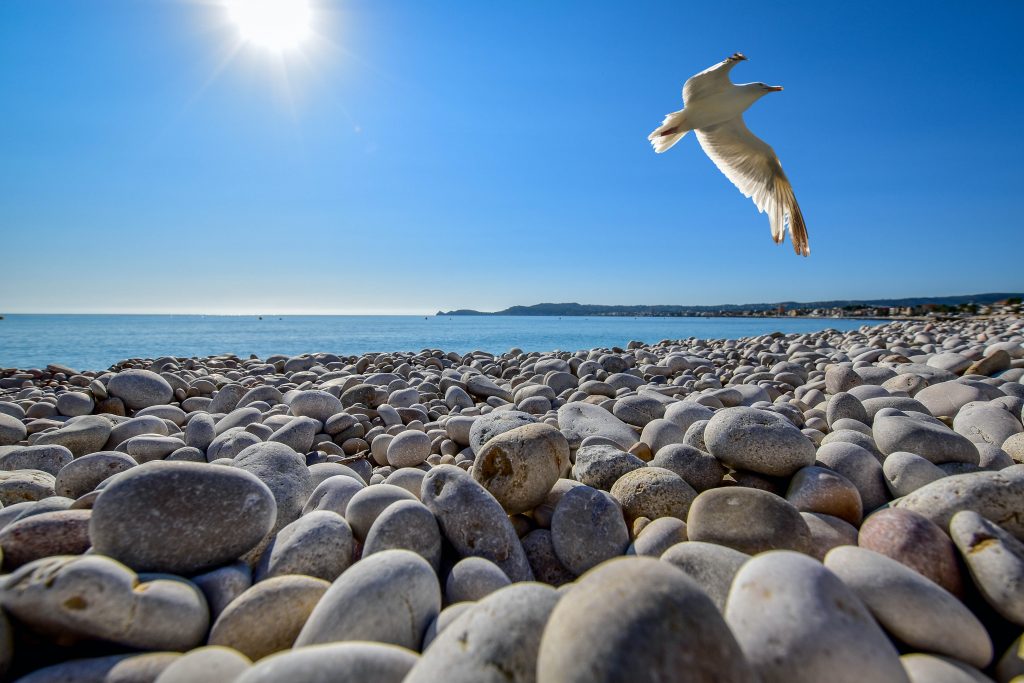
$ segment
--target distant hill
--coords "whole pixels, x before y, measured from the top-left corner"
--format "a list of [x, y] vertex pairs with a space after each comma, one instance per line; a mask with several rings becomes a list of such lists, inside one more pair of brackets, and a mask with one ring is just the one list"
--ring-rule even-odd
[[914, 297], [898, 299], [839, 300], [809, 302], [796, 302], [790, 301], [770, 303], [740, 304], [726, 304], [710, 306], [687, 305], [628, 305], [624, 306], [569, 303], [542, 303], [529, 306], [516, 306], [493, 312], [485, 312], [468, 309], [460, 309], [446, 312], [438, 311], [437, 316], [493, 315], [506, 316], [679, 316], [720, 312], [757, 311], [769, 311], [782, 306], [786, 309], [842, 308], [852, 306], [875, 307], [911, 307], [931, 304], [951, 306], [972, 303], [983, 305], [1013, 297], [1024, 297], [1023, 293], [985, 293], [981, 294], [937, 297]]

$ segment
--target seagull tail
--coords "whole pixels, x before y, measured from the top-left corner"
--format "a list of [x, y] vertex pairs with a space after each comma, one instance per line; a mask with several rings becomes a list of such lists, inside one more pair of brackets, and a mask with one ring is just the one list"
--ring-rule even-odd
[[[779, 230], [775, 241], [781, 242], [783, 238], [783, 226], [788, 226], [791, 240], [796, 254], [806, 257], [810, 255], [809, 238], [805, 221], [788, 179], [784, 175], [776, 178], [776, 191], [778, 199], [776, 206], [778, 211], [782, 214], [778, 223]], [[775, 230], [775, 224], [773, 224], [773, 237]]]
[[662, 153], [669, 149], [685, 136], [691, 129], [686, 122], [684, 109], [667, 115], [661, 125], [651, 133], [648, 137], [656, 153]]

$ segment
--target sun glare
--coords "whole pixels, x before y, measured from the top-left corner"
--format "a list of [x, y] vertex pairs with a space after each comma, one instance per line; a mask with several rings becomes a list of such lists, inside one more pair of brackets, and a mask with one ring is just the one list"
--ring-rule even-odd
[[312, 10], [308, 0], [225, 0], [229, 16], [237, 27], [243, 40], [263, 48], [278, 52], [297, 47], [311, 36], [312, 30]]

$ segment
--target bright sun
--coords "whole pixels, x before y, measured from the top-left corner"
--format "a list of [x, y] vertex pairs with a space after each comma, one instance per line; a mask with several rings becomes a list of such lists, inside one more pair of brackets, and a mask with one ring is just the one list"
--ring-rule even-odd
[[224, 0], [229, 14], [245, 41], [270, 50], [278, 52], [297, 47], [311, 36], [312, 30], [312, 11], [308, 0]]

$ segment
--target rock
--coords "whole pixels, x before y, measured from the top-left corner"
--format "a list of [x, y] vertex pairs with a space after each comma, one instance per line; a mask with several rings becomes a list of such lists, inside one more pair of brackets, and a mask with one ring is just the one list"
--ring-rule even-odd
[[647, 466], [667, 469], [677, 474], [698, 493], [719, 486], [728, 470], [713, 456], [690, 446], [682, 444], [672, 444], [661, 448]]
[[975, 669], [955, 660], [949, 658], [920, 653], [915, 653], [901, 656], [901, 662], [911, 683], [992, 683], [991, 679], [985, 676]]
[[709, 420], [713, 416], [713, 411], [705, 406], [691, 401], [681, 401], [666, 406], [665, 411], [664, 418], [672, 422], [685, 432], [696, 422]]
[[864, 380], [855, 372], [853, 368], [847, 365], [829, 365], [825, 372], [825, 389], [828, 394], [835, 395], [849, 391], [852, 388], [863, 384]]
[[290, 649], [313, 610], [330, 586], [327, 581], [307, 576], [287, 575], [269, 578], [254, 585], [229, 604], [216, 620], [210, 632], [208, 644], [233, 648], [255, 662], [274, 653]]
[[425, 433], [414, 430], [405, 430], [390, 441], [387, 447], [387, 459], [389, 464], [397, 468], [406, 467], [415, 467], [423, 463], [430, 454], [431, 446], [431, 440]]
[[277, 531], [298, 518], [313, 489], [312, 477], [305, 463], [305, 458], [282, 443], [264, 442], [248, 446], [235, 457], [233, 463], [235, 468], [251, 473], [261, 480], [271, 491], [277, 506], [277, 517], [273, 530]]
[[613, 557], [624, 554], [629, 544], [629, 532], [621, 510], [615, 499], [609, 494], [590, 487], [582, 486], [569, 489], [562, 496], [551, 519], [551, 538], [554, 551], [562, 565], [574, 574], [579, 575]]
[[512, 396], [509, 391], [499, 386], [494, 382], [485, 376], [480, 374], [472, 374], [464, 379], [467, 392], [472, 395], [484, 398], [495, 397], [507, 402], [512, 402]]
[[584, 438], [595, 435], [604, 437], [619, 445], [623, 450], [627, 450], [638, 441], [638, 434], [625, 423], [606, 410], [598, 406], [580, 402], [570, 402], [558, 409], [558, 427], [568, 440], [571, 449], [579, 448]]
[[774, 476], [789, 476], [802, 467], [813, 465], [815, 458], [815, 447], [793, 424], [777, 413], [746, 407], [735, 407], [720, 410], [711, 418], [704, 432], [704, 440], [710, 453], [723, 463], [731, 467]]
[[537, 659], [537, 683], [595, 683], [621, 681], [639, 683], [681, 680], [717, 682], [754, 680], [755, 675], [711, 599], [684, 573], [665, 563], [649, 558], [634, 557], [611, 560], [581, 577], [569, 595], [555, 606], [544, 630]]
[[949, 528], [950, 534], [970, 572], [975, 584], [986, 601], [1003, 617], [1019, 626], [1024, 625], [1024, 544], [999, 527], [975, 512], [966, 509], [953, 516]]
[[495, 498], [465, 471], [453, 465], [441, 465], [431, 469], [424, 478], [421, 498], [423, 503], [435, 516], [443, 534], [461, 557], [478, 556], [489, 560], [501, 567], [513, 582], [533, 580], [532, 572], [516, 533], [504, 510]]
[[863, 514], [863, 507], [858, 489], [846, 478], [834, 471], [822, 467], [810, 466], [798, 470], [791, 479], [786, 498], [798, 511], [820, 513], [837, 517], [855, 526], [860, 524]]
[[648, 445], [652, 453], [656, 454], [666, 447], [673, 445], [682, 445], [685, 437], [685, 430], [681, 429], [676, 423], [665, 419], [656, 419], [648, 423], [644, 427], [639, 440]]
[[17, 470], [12, 472], [6, 472], [0, 471], [0, 505], [7, 506], [26, 501], [37, 501], [55, 495], [55, 478], [49, 473], [38, 470]]
[[986, 403], [967, 403], [957, 414], [953, 422], [953, 429], [976, 444], [992, 444], [1000, 447], [1011, 436], [1024, 432], [1024, 428], [1019, 419], [1002, 407]]
[[541, 504], [562, 472], [569, 468], [569, 448], [567, 440], [557, 429], [546, 424], [532, 424], [516, 428], [492, 437], [478, 452], [472, 470], [472, 476], [492, 494], [509, 514], [526, 512]]
[[191, 463], [158, 461], [123, 472], [103, 490], [93, 507], [89, 533], [96, 552], [118, 559], [138, 571], [157, 571], [180, 574], [190, 574], [233, 561], [258, 543], [274, 526], [275, 506], [270, 490], [254, 476], [242, 470]]
[[498, 590], [474, 605], [469, 606], [438, 634], [403, 683], [430, 683], [441, 680], [451, 683], [507, 683], [511, 681], [536, 681], [537, 656], [548, 617], [559, 600], [559, 593], [549, 587], [531, 583], [523, 583]]
[[315, 419], [308, 417], [296, 417], [272, 433], [266, 441], [281, 443], [295, 451], [301, 453], [311, 450], [315, 436], [319, 430], [320, 423]]
[[355, 537], [360, 540], [365, 539], [372, 525], [379, 515], [389, 506], [398, 501], [409, 501], [418, 502], [416, 497], [403, 488], [386, 484], [378, 484], [373, 486], [369, 486], [358, 491], [352, 496], [345, 510], [345, 518], [351, 526]]
[[547, 529], [535, 529], [522, 537], [521, 541], [534, 575], [537, 581], [556, 587], [562, 586], [574, 580], [576, 575], [563, 565], [555, 552], [551, 532]]
[[393, 644], [417, 650], [427, 627], [440, 611], [441, 597], [437, 578], [429, 564], [417, 554], [404, 550], [385, 550], [360, 560], [334, 582], [313, 610], [295, 642], [296, 647], [347, 640], [368, 641]]
[[93, 397], [86, 393], [80, 392], [66, 392], [59, 395], [57, 399], [56, 406], [59, 413], [65, 416], [72, 417], [86, 415], [90, 414], [94, 407]]
[[906, 681], [896, 650], [858, 597], [837, 576], [810, 557], [789, 551], [766, 552], [747, 561], [736, 575], [726, 603], [726, 620], [747, 659], [765, 683], [820, 683], [859, 683], [863, 681]]
[[200, 575], [192, 576], [191, 581], [200, 588], [206, 598], [209, 608], [211, 621], [215, 621], [227, 606], [252, 585], [252, 571], [245, 562], [237, 562]]
[[479, 453], [486, 442], [500, 434], [527, 425], [537, 423], [537, 418], [527, 413], [519, 411], [506, 410], [504, 411], [495, 411], [474, 419], [470, 425], [468, 444], [472, 449], [474, 453]]
[[57, 510], [19, 519], [0, 530], [0, 546], [3, 550], [2, 557], [4, 570], [11, 570], [38, 559], [55, 555], [78, 555], [83, 553], [90, 547], [89, 532], [89, 521], [91, 510]]
[[964, 595], [964, 586], [954, 546], [944, 531], [926, 517], [906, 509], [892, 508], [878, 511], [868, 517], [861, 526], [857, 542], [860, 547], [882, 554], [907, 566], [957, 596]]
[[205, 452], [216, 436], [216, 428], [213, 419], [209, 414], [203, 413], [196, 413], [188, 422], [185, 429], [185, 442], [187, 446], [195, 447]]
[[611, 495], [621, 504], [627, 524], [631, 525], [636, 518], [643, 517], [653, 520], [662, 517], [674, 517], [684, 521], [697, 493], [678, 475], [664, 468], [648, 466], [631, 471], [619, 478], [611, 488]]
[[103, 448], [112, 432], [112, 425], [106, 418], [99, 416], [86, 416], [72, 419], [57, 431], [44, 433], [35, 441], [35, 445], [58, 445], [66, 447], [76, 458], [91, 453], [96, 452]]
[[450, 604], [466, 601], [475, 602], [506, 586], [511, 583], [503, 571], [494, 563], [479, 557], [467, 557], [456, 563], [452, 568], [446, 581], [445, 590], [446, 601]]
[[644, 527], [627, 550], [627, 555], [637, 555], [658, 558], [670, 547], [687, 540], [686, 526], [683, 521], [674, 517], [662, 517], [652, 521]]
[[615, 446], [601, 444], [581, 446], [576, 452], [576, 457], [572, 472], [576, 480], [583, 484], [602, 490], [609, 490], [620, 477], [629, 472], [646, 466], [644, 461], [632, 454], [622, 450]]
[[28, 675], [18, 679], [20, 683], [149, 683], [156, 680], [168, 667], [183, 656], [176, 652], [151, 652], [144, 654], [122, 654], [69, 660], [37, 670]]
[[251, 666], [252, 661], [234, 649], [217, 646], [210, 646], [194, 649], [171, 662], [160, 674], [154, 683], [226, 683], [235, 679]]
[[850, 394], [843, 392], [833, 394], [829, 400], [826, 407], [826, 420], [829, 427], [831, 427], [840, 419], [852, 419], [864, 424], [868, 424], [868, 416], [863, 404], [855, 397]]
[[1011, 366], [1012, 357], [1005, 350], [997, 349], [990, 354], [972, 363], [964, 372], [965, 375], [983, 375], [987, 376], [992, 375], [1007, 369]]
[[728, 594], [735, 575], [750, 556], [722, 545], [695, 541], [687, 541], [676, 544], [665, 550], [660, 559], [680, 569], [696, 582], [712, 600], [720, 612], [724, 613]]
[[5, 611], [35, 629], [59, 640], [100, 639], [128, 647], [152, 650], [187, 650], [200, 644], [208, 628], [207, 606], [201, 592], [189, 582], [175, 579], [158, 579], [139, 584], [137, 574], [110, 558], [95, 555], [47, 557], [27, 564], [6, 577], [0, 587], [0, 601]]
[[616, 400], [612, 409], [612, 414], [620, 420], [630, 425], [642, 428], [652, 421], [663, 417], [665, 410], [665, 405], [660, 401], [648, 395], [638, 395], [624, 396]]
[[411, 551], [423, 557], [437, 571], [440, 565], [442, 549], [441, 533], [434, 515], [420, 501], [406, 500], [399, 500], [387, 506], [373, 522], [365, 538], [362, 553], [363, 558], [388, 549], [403, 549]]
[[986, 394], [986, 390], [981, 388], [979, 383], [963, 381], [945, 381], [925, 387], [915, 395], [915, 399], [922, 403], [933, 416], [955, 416], [962, 406], [973, 401], [987, 400], [994, 397]]
[[826, 567], [837, 575], [864, 603], [882, 627], [900, 641], [914, 648], [950, 656], [981, 668], [987, 666], [993, 655], [992, 643], [982, 623], [955, 597], [917, 572], [890, 558], [866, 549], [852, 546], [843, 546], [830, 551], [824, 561]]
[[367, 642], [344, 642], [297, 648], [267, 658], [258, 662], [232, 683], [277, 683], [284, 681], [315, 683], [325, 682], [338, 683], [401, 683], [418, 659], [415, 653], [407, 649], [379, 643]]
[[129, 409], [134, 410], [170, 403], [174, 396], [174, 391], [170, 384], [161, 376], [151, 371], [138, 369], [128, 369], [119, 372], [111, 377], [106, 387], [110, 395], [121, 399]]
[[858, 529], [843, 519], [826, 514], [810, 512], [801, 512], [801, 516], [807, 524], [811, 534], [811, 546], [810, 555], [821, 561], [829, 551], [842, 545], [857, 545]]
[[691, 506], [687, 520], [687, 533], [690, 540], [715, 543], [752, 555], [769, 550], [786, 549], [809, 553], [811, 537], [807, 525], [796, 508], [783, 498], [759, 489], [733, 487], [709, 490], [698, 495]]
[[881, 452], [886, 455], [896, 452], [910, 452], [921, 456], [936, 464], [951, 462], [962, 462], [978, 464], [978, 453], [976, 447], [964, 437], [941, 424], [937, 424], [905, 415], [888, 415], [876, 417], [873, 427], [874, 440]]
[[297, 391], [289, 400], [289, 410], [292, 415], [306, 417], [325, 422], [332, 416], [343, 411], [342, 404], [339, 398], [328, 392], [317, 390]]
[[891, 493], [896, 497], [906, 496], [924, 486], [945, 477], [946, 473], [931, 461], [913, 453], [903, 452], [894, 452], [887, 456], [883, 466], [883, 470]]
[[43, 471], [56, 477], [61, 469], [72, 462], [73, 457], [71, 452], [65, 447], [58, 445], [36, 445], [24, 447], [17, 447], [0, 455], [0, 470], [10, 471], [26, 469]]
[[823, 445], [817, 450], [816, 463], [829, 468], [846, 478], [857, 487], [861, 497], [863, 509], [867, 512], [878, 508], [887, 503], [890, 498], [885, 475], [881, 464], [870, 452], [862, 447], [851, 443], [836, 442]]
[[136, 466], [136, 462], [128, 455], [113, 451], [99, 451], [78, 458], [69, 463], [58, 472], [55, 481], [55, 491], [57, 495], [73, 498], [77, 498], [95, 489], [100, 483], [113, 476]]
[[320, 482], [313, 491], [303, 508], [303, 514], [316, 510], [329, 510], [344, 516], [349, 502], [354, 495], [366, 486], [359, 476], [335, 475], [327, 478]]
[[1024, 475], [1010, 473], [1015, 467], [997, 472], [981, 472], [949, 476], [927, 485], [895, 502], [893, 506], [920, 513], [942, 528], [947, 528], [954, 514], [962, 510], [973, 510], [1001, 526], [1017, 538], [1024, 539]]
[[255, 575], [257, 581], [277, 576], [295, 574], [333, 581], [352, 564], [354, 551], [354, 540], [352, 532], [346, 520], [335, 512], [321, 510], [308, 513], [285, 527], [278, 532], [263, 553]]
[[179, 448], [185, 447], [185, 443], [181, 440], [173, 437], [149, 435], [138, 435], [124, 442], [124, 450], [140, 464], [146, 462], [163, 459]]
[[23, 440], [27, 434], [27, 430], [24, 424], [18, 419], [5, 413], [0, 412], [0, 446], [14, 445]]

